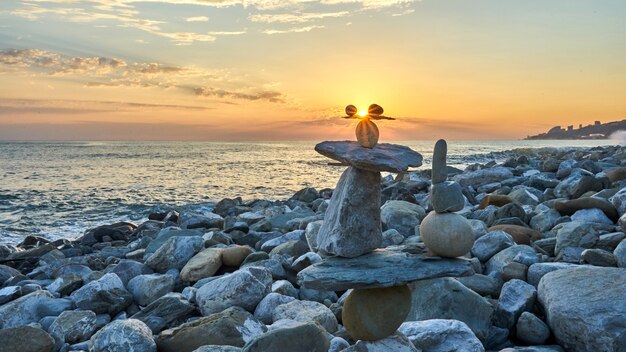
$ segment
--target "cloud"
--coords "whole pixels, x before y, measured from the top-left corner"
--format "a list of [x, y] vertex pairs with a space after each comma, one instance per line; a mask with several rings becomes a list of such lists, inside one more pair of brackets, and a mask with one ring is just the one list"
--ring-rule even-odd
[[206, 16], [196, 16], [194, 17], [190, 17], [186, 18], [186, 22], [208, 22], [209, 20], [210, 19]]
[[278, 23], [303, 23], [325, 18], [334, 18], [345, 17], [351, 14], [347, 11], [339, 11], [341, 12], [323, 13], [294, 13], [272, 14], [260, 14], [250, 15], [249, 18], [252, 22], [265, 23], [265, 24]]
[[206, 87], [198, 87], [193, 89], [195, 94], [198, 96], [208, 97], [229, 98], [244, 100], [257, 101], [261, 100], [276, 103], [285, 103], [285, 98], [282, 93], [275, 91], [265, 91], [247, 92], [235, 91]]
[[313, 26], [299, 27], [295, 27], [289, 28], [284, 30], [272, 29], [263, 30], [262, 33], [270, 35], [279, 34], [294, 33], [298, 33], [309, 32], [315, 29], [318, 29], [325, 28], [325, 26], [319, 25], [311, 25]]
[[6, 68], [7, 72], [39, 76], [54, 77], [69, 76], [86, 87], [94, 88], [108, 88], [123, 87], [171, 89], [187, 95], [192, 94], [199, 97], [212, 97], [227, 102], [231, 100], [266, 101], [274, 103], [285, 103], [287, 99], [283, 93], [273, 90], [269, 90], [267, 85], [260, 83], [255, 87], [254, 82], [254, 77], [243, 75], [239, 77], [227, 70], [218, 70], [200, 69], [192, 66], [184, 67], [151, 62], [138, 62], [126, 61], [121, 59], [95, 56], [91, 57], [70, 56], [38, 49], [21, 49], [9, 48], [0, 50], [0, 73]]

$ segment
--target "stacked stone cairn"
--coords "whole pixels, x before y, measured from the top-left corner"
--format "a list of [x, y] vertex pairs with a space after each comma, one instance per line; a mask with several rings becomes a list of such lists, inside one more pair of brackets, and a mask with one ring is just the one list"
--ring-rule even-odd
[[[406, 246], [394, 246], [381, 249], [382, 240], [381, 225], [380, 192], [381, 171], [403, 174], [407, 172], [409, 167], [419, 167], [423, 156], [407, 147], [391, 144], [366, 144], [348, 141], [327, 141], [319, 144], [314, 148], [321, 154], [338, 161], [347, 168], [341, 176], [329, 204], [322, 227], [314, 238], [308, 238], [309, 246], [324, 257], [322, 261], [301, 271], [298, 276], [298, 281], [302, 288], [335, 291], [352, 290], [345, 300], [342, 313], [342, 320], [347, 332], [356, 340], [373, 341], [383, 339], [394, 334], [411, 310], [411, 292], [407, 284], [415, 281], [439, 277], [472, 275], [474, 271], [469, 260], [438, 258], [427, 255], [423, 249]], [[438, 217], [454, 217], [448, 222], [453, 226], [470, 226], [456, 221], [456, 214], [443, 213], [432, 217], [436, 223]], [[444, 192], [461, 191], [457, 184], [442, 183], [435, 185]], [[453, 211], [458, 207], [454, 204], [443, 204], [445, 211]], [[445, 172], [445, 150], [443, 151], [443, 166]], [[441, 255], [445, 257], [455, 257], [458, 255]]]
[[446, 163], [447, 145], [446, 141], [442, 139], [436, 142], [433, 155], [432, 172], [432, 186], [430, 192], [431, 202], [433, 209], [424, 219], [420, 225], [420, 235], [423, 241], [432, 253], [444, 257], [458, 257], [469, 252], [474, 244], [474, 236], [472, 228], [466, 217], [453, 213], [464, 209], [465, 201], [461, 187], [457, 182], [447, 180], [447, 167]]

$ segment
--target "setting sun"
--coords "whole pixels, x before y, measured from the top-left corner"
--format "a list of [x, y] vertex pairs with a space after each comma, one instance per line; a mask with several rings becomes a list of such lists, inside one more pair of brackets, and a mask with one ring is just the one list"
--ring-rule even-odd
[[357, 115], [363, 117], [364, 117], [368, 114], [367, 111], [363, 110], [362, 110], [358, 112]]

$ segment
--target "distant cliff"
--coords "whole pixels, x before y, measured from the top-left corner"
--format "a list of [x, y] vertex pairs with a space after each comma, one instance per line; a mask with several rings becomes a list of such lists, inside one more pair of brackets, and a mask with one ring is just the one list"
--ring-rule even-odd
[[609, 138], [611, 134], [619, 130], [623, 130], [626, 131], [626, 118], [625, 120], [606, 123], [601, 123], [600, 121], [596, 121], [593, 125], [582, 126], [582, 124], [576, 129], [571, 125], [566, 128], [562, 128], [561, 126], [556, 126], [550, 129], [548, 132], [532, 136], [528, 136], [525, 140], [550, 139], [605, 139]]

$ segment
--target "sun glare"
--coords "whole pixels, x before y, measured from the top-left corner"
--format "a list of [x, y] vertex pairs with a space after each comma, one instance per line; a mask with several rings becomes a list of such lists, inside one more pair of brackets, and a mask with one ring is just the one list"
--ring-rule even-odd
[[362, 110], [358, 112], [357, 115], [363, 117], [365, 117], [367, 115], [367, 111]]

